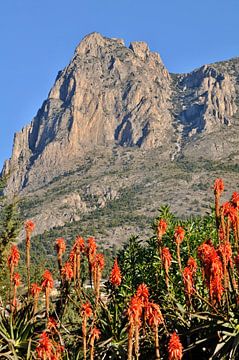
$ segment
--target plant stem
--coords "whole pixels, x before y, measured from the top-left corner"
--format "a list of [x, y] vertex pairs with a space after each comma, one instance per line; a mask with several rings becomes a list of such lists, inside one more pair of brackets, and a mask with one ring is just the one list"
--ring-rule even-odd
[[82, 322], [82, 327], [83, 343], [83, 348], [84, 360], [88, 359], [87, 358], [86, 355], [87, 357], [87, 338], [86, 340], [87, 332], [87, 321], [86, 316], [84, 316]]
[[30, 295], [30, 236], [27, 232], [26, 237], [26, 260], [27, 276], [28, 293], [28, 299]]
[[130, 323], [129, 327], [128, 336], [128, 347], [127, 360], [132, 360], [132, 357], [133, 343], [134, 328], [133, 324]]
[[158, 325], [155, 325], [155, 330], [154, 328], [155, 332], [155, 352], [156, 358], [154, 359], [159, 360], [160, 360], [160, 356], [159, 345], [158, 328]]

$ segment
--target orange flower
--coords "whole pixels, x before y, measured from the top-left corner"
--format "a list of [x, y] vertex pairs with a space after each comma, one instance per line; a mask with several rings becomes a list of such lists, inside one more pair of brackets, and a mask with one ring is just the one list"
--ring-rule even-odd
[[175, 229], [174, 236], [174, 238], [177, 244], [181, 244], [183, 240], [185, 235], [185, 231], [181, 226], [177, 226]]
[[14, 273], [13, 278], [13, 282], [16, 287], [20, 286], [21, 281], [21, 277], [19, 273]]
[[64, 238], [60, 238], [56, 239], [56, 248], [57, 252], [61, 257], [62, 255], [66, 250], [66, 246]]
[[91, 330], [91, 336], [94, 340], [97, 339], [98, 340], [100, 336], [101, 333], [100, 330], [95, 327]]
[[226, 202], [221, 206], [223, 215], [228, 217], [229, 218], [231, 222], [235, 222], [237, 218], [238, 215], [237, 210], [230, 202]]
[[182, 355], [183, 349], [182, 345], [178, 336], [175, 331], [171, 336], [168, 345], [168, 352], [169, 356], [168, 359], [171, 360], [180, 360], [182, 359]]
[[193, 275], [195, 274], [197, 269], [197, 265], [196, 260], [192, 257], [191, 256], [188, 260], [187, 265], [190, 269]]
[[80, 268], [81, 256], [81, 252], [83, 253], [85, 250], [85, 246], [83, 237], [77, 236], [74, 244], [70, 253], [69, 260], [71, 263], [72, 264], [74, 281], [78, 280], [77, 281], [78, 285], [79, 284], [80, 278], [80, 274], [81, 266]]
[[164, 219], [160, 219], [158, 223], [157, 232], [160, 237], [161, 237], [166, 233], [167, 225], [166, 221]]
[[104, 267], [105, 263], [104, 259], [104, 255], [102, 254], [97, 254], [95, 258], [95, 266], [100, 267], [98, 268], [102, 271]]
[[73, 249], [76, 253], [77, 251], [80, 252], [84, 252], [85, 247], [84, 240], [81, 236], [77, 236], [75, 242], [73, 246]]
[[42, 289], [37, 283], [33, 283], [31, 286], [31, 295], [34, 297], [40, 293]]
[[193, 287], [193, 274], [191, 268], [187, 266], [183, 271], [183, 278], [185, 289], [186, 295], [190, 297], [192, 294], [194, 290]]
[[114, 263], [110, 276], [110, 283], [115, 287], [120, 285], [122, 280], [121, 273], [120, 269], [118, 265], [117, 259], [115, 259]]
[[232, 194], [232, 196], [231, 201], [233, 205], [237, 208], [239, 207], [239, 193], [235, 192]]
[[61, 271], [61, 273], [65, 278], [67, 280], [71, 280], [73, 277], [73, 271], [72, 266], [70, 262], [66, 262], [63, 267]]
[[30, 235], [33, 231], [35, 227], [35, 225], [33, 221], [31, 220], [27, 220], [25, 223], [25, 230], [28, 235]]
[[40, 335], [40, 339], [36, 348], [36, 351], [39, 359], [45, 360], [46, 359], [51, 359], [53, 354], [53, 345], [51, 341], [48, 336], [48, 335], [45, 331]]
[[206, 281], [206, 285], [208, 286], [211, 299], [218, 301], [220, 301], [222, 294], [224, 290], [222, 285], [223, 273], [223, 268], [222, 263], [217, 251], [213, 246], [210, 240], [206, 242], [199, 246], [198, 251], [198, 255], [203, 265]]
[[162, 250], [161, 257], [163, 265], [165, 272], [166, 278], [165, 278], [167, 289], [169, 286], [169, 269], [171, 265], [172, 260], [172, 256], [170, 252], [169, 248], [165, 247]]
[[94, 258], [96, 254], [96, 252], [97, 246], [94, 238], [93, 237], [89, 237], [88, 240], [87, 255], [90, 263], [93, 264]]
[[20, 258], [20, 254], [18, 249], [16, 245], [12, 245], [9, 256], [8, 257], [8, 264], [9, 268], [17, 266]]
[[48, 288], [52, 289], [54, 285], [54, 283], [52, 275], [50, 271], [49, 270], [45, 270], [45, 271], [42, 276], [43, 277], [43, 281], [41, 285], [43, 289]]
[[148, 302], [149, 294], [148, 288], [146, 284], [143, 283], [139, 285], [137, 290], [136, 292], [136, 296], [141, 300], [142, 306], [146, 306]]
[[226, 243], [220, 244], [218, 251], [221, 256], [221, 258], [225, 260], [225, 265], [227, 266], [229, 262], [232, 267], [232, 250], [231, 245], [229, 241], [224, 242]]
[[131, 299], [127, 312], [130, 322], [136, 323], [140, 323], [140, 317], [142, 313], [142, 302], [140, 298], [136, 295], [134, 295]]
[[92, 313], [92, 311], [91, 304], [88, 302], [84, 303], [86, 304], [82, 304], [81, 308], [81, 312], [82, 316], [88, 318], [86, 317], [91, 317]]
[[214, 185], [214, 192], [216, 196], [217, 194], [219, 197], [224, 190], [224, 183], [222, 179], [220, 178], [219, 178], [215, 180]]
[[150, 327], [151, 326], [158, 326], [158, 325], [163, 323], [164, 321], [159, 305], [156, 304], [152, 302], [148, 302], [146, 309], [146, 317], [148, 321]]
[[162, 259], [164, 268], [168, 270], [171, 265], [172, 260], [172, 256], [168, 247], [164, 247], [162, 250]]

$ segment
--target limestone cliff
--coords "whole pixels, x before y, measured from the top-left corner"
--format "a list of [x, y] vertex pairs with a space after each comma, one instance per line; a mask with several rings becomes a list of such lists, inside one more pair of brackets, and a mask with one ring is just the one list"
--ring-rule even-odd
[[[87, 151], [97, 146], [111, 146], [115, 144], [122, 146], [137, 146], [145, 148], [157, 147], [161, 145], [167, 146], [170, 139], [169, 135], [172, 130], [172, 120], [170, 112], [170, 87], [171, 79], [158, 54], [151, 52], [146, 44], [141, 42], [132, 43], [129, 48], [124, 46], [123, 41], [106, 38], [97, 33], [93, 33], [84, 38], [76, 49], [73, 59], [67, 67], [59, 73], [55, 83], [46, 100], [31, 123], [16, 135], [11, 160], [4, 165], [6, 170], [14, 170], [10, 183], [10, 189], [18, 191], [34, 183], [38, 185], [48, 181], [64, 169], [68, 169], [70, 164], [76, 158], [82, 157]], [[41, 179], [39, 179], [39, 169], [41, 169]]]

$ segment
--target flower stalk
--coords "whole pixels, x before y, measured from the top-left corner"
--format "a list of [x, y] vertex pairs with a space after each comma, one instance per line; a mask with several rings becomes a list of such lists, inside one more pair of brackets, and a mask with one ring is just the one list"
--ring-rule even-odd
[[31, 290], [30, 281], [30, 251], [31, 243], [30, 238], [33, 231], [35, 227], [35, 225], [32, 220], [27, 220], [25, 223], [26, 242], [26, 261], [27, 277], [28, 295], [29, 298]]
[[91, 318], [92, 313], [92, 309], [90, 303], [88, 302], [84, 304], [83, 303], [81, 308], [82, 324], [82, 328], [83, 346], [83, 352], [84, 360], [88, 359], [87, 358], [87, 321], [90, 316]]

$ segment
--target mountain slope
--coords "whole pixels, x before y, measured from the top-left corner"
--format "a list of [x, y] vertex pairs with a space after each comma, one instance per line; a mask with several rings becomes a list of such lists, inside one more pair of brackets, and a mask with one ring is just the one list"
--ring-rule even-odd
[[[95, 32], [85, 37], [78, 46], [71, 62], [64, 70], [59, 72], [56, 81], [47, 98], [31, 123], [15, 136], [11, 160], [6, 161], [3, 172], [10, 173], [7, 190], [8, 195], [16, 193], [22, 198], [22, 208], [26, 217], [33, 217], [37, 223], [37, 232], [41, 233], [48, 229], [69, 223], [78, 230], [98, 220], [100, 224], [98, 234], [112, 241], [121, 241], [135, 228], [143, 232], [146, 224], [162, 203], [169, 203], [178, 214], [205, 212], [211, 201], [206, 197], [214, 176], [224, 176], [235, 189], [234, 175], [237, 171], [239, 122], [239, 59], [203, 66], [188, 74], [169, 74], [158, 54], [150, 51], [146, 43], [134, 42], [127, 48], [121, 39], [108, 39]], [[197, 201], [202, 191], [205, 195], [203, 205]]]

